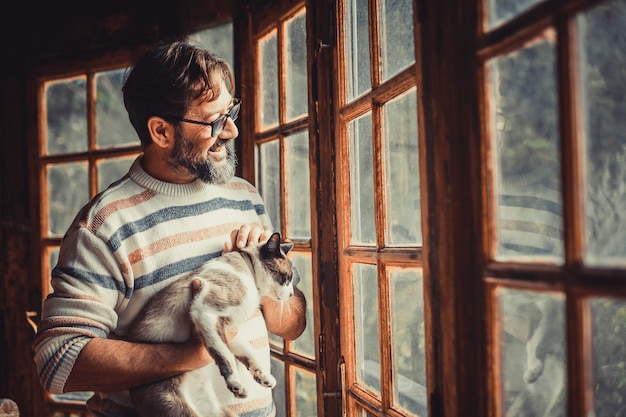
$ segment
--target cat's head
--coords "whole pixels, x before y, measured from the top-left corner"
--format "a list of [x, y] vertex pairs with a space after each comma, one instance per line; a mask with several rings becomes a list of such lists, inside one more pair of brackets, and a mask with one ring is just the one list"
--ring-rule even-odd
[[281, 243], [281, 238], [280, 234], [276, 232], [271, 235], [267, 242], [258, 245], [254, 254], [259, 267], [262, 268], [263, 274], [259, 271], [255, 271], [256, 275], [257, 287], [261, 295], [267, 295], [278, 300], [284, 300], [293, 295], [293, 286], [294, 270], [291, 262], [286, 254], [294, 247], [292, 243]]

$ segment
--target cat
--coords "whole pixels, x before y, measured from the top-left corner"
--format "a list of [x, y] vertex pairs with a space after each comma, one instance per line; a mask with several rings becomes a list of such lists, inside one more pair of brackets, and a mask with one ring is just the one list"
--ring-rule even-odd
[[[244, 364], [258, 383], [272, 389], [276, 384], [275, 378], [254, 357], [252, 346], [245, 342], [227, 344], [225, 337], [229, 328], [237, 328], [238, 324], [250, 317], [258, 309], [261, 295], [267, 295], [281, 301], [293, 295], [294, 270], [286, 254], [294, 245], [290, 243], [280, 243], [280, 233], [274, 233], [267, 242], [249, 246], [242, 249], [225, 253], [207, 262], [191, 274], [172, 283], [152, 297], [132, 325], [126, 340], [138, 342], [164, 342], [173, 340], [177, 331], [194, 326], [214, 360], [230, 391], [237, 397], [246, 398], [247, 392], [240, 380], [236, 359]], [[237, 417], [234, 413], [221, 404], [203, 367], [180, 375], [130, 390], [130, 397], [140, 416], [183, 417]]]

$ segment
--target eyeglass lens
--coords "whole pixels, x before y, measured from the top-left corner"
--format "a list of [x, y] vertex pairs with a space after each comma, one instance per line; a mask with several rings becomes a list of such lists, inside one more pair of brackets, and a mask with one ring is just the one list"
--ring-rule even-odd
[[238, 117], [241, 102], [238, 102], [233, 105], [228, 114], [224, 115], [217, 119], [214, 123], [212, 127], [212, 131], [211, 136], [215, 137], [221, 133], [227, 122], [227, 118], [231, 118], [234, 122]]

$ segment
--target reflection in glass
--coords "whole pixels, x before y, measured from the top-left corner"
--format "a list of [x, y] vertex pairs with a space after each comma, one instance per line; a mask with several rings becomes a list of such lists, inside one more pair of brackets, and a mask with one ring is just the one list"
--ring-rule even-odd
[[379, 340], [378, 289], [377, 269], [374, 265], [354, 264], [352, 274], [354, 298], [355, 344], [357, 379], [375, 391], [380, 394], [380, 363]]
[[407, 410], [417, 415], [426, 416], [428, 412], [427, 402], [425, 357], [423, 282], [422, 270], [397, 269], [393, 268], [390, 273], [392, 294], [391, 299], [392, 314], [391, 318], [392, 324], [393, 362], [394, 401]]
[[498, 341], [501, 352], [501, 373], [503, 380], [497, 384], [502, 387], [503, 403], [505, 404], [507, 417], [558, 415], [567, 415], [567, 401], [565, 331], [565, 304], [563, 294], [551, 293], [538, 293], [509, 289], [500, 289], [497, 293], [498, 301], [499, 323], [501, 330]]
[[584, 258], [586, 263], [596, 265], [626, 265], [626, 186], [626, 74], [624, 70], [626, 63], [626, 0], [607, 2], [578, 17], [578, 25], [580, 56], [580, 89], [582, 93], [584, 129], [586, 144], [585, 164], [586, 174], [585, 226], [586, 240]]
[[412, 89], [404, 95], [384, 105], [384, 112], [385, 136], [382, 140], [385, 154], [385, 176], [387, 205], [386, 222], [386, 243], [390, 245], [422, 245], [421, 224], [418, 140], [416, 89]]
[[306, 305], [306, 327], [302, 335], [292, 342], [292, 348], [295, 352], [313, 359], [315, 358], [314, 314], [313, 307], [314, 303], [313, 296], [313, 287], [312, 262], [310, 253], [306, 253], [291, 251], [289, 257], [296, 269], [300, 277], [300, 281], [297, 285], [297, 288], [302, 291], [307, 302]]
[[487, 5], [486, 9], [488, 10], [489, 25], [489, 29], [492, 29], [510, 19], [525, 11], [536, 4], [541, 2], [543, 0], [484, 0]]
[[619, 417], [626, 415], [626, 343], [626, 301], [622, 300], [603, 298], [593, 298], [590, 303], [591, 308], [592, 336], [593, 372], [591, 386], [594, 392], [593, 410], [598, 417], [612, 416]]
[[101, 191], [108, 187], [109, 185], [123, 177], [128, 171], [134, 160], [136, 159], [136, 154], [135, 156], [131, 156], [111, 158], [100, 161], [97, 165], [98, 191]]
[[48, 166], [46, 172], [49, 208], [48, 215], [49, 236], [54, 236], [58, 237], [63, 236], [78, 212], [89, 201], [88, 170], [88, 164], [85, 162], [52, 164]]
[[317, 400], [316, 381], [315, 374], [304, 370], [296, 369], [295, 372], [295, 390], [296, 412], [296, 417], [310, 417], [317, 416]]
[[277, 33], [274, 29], [270, 34], [261, 39], [258, 46], [259, 50], [259, 63], [260, 67], [258, 73], [260, 78], [259, 83], [260, 88], [259, 93], [259, 104], [257, 109], [260, 119], [261, 130], [274, 126], [278, 124], [278, 107], [279, 103], [278, 96], [278, 72], [277, 49]]
[[497, 183], [497, 226], [498, 242], [496, 258], [502, 260], [514, 259], [559, 262], [563, 260], [562, 210], [560, 158], [555, 50], [554, 41], [542, 40], [509, 55], [499, 57], [489, 62], [489, 86], [491, 90], [493, 147], [496, 160], [494, 170]]
[[277, 139], [260, 144], [255, 147], [256, 183], [259, 193], [263, 198], [266, 209], [271, 219], [274, 230], [281, 231], [280, 186], [280, 165], [279, 142]]
[[86, 81], [84, 77], [46, 83], [45, 90], [47, 119], [46, 124], [46, 154], [57, 154], [86, 151], [88, 143], [86, 98], [87, 100]]
[[372, 244], [376, 243], [376, 232], [374, 214], [374, 185], [372, 131], [371, 112], [349, 123], [348, 138], [350, 147], [349, 152], [350, 169], [351, 239], [351, 243]]
[[346, 80], [347, 96], [348, 100], [354, 99], [371, 88], [370, 71], [370, 59], [368, 9], [368, 0], [346, 0], [345, 5], [344, 25], [345, 37], [345, 55], [344, 60], [346, 68], [346, 72], [345, 76]]
[[381, 13], [382, 43], [382, 52], [383, 78], [385, 81], [415, 62], [413, 19], [413, 0], [382, 0]]
[[308, 131], [302, 131], [285, 138], [285, 163], [286, 171], [284, 178], [286, 184], [287, 238], [294, 240], [307, 240], [311, 238], [310, 187], [309, 152], [309, 144]]
[[112, 147], [123, 145], [141, 144], [130, 122], [123, 101], [122, 90], [125, 69], [117, 69], [109, 71], [96, 73], [95, 80], [97, 92], [96, 99], [96, 143], [99, 148]]
[[286, 58], [287, 64], [285, 69], [286, 83], [285, 87], [286, 91], [286, 103], [287, 121], [293, 120], [295, 117], [306, 115], [308, 107], [307, 79], [306, 30], [306, 15], [304, 10], [286, 23]]

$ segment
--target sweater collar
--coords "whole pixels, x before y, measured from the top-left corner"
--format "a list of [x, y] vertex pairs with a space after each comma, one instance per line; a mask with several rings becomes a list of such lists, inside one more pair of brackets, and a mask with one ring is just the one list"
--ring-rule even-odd
[[199, 180], [188, 183], [180, 184], [167, 182], [156, 179], [147, 173], [143, 168], [141, 164], [142, 154], [133, 162], [129, 171], [129, 176], [132, 181], [145, 188], [160, 194], [177, 197], [193, 196], [205, 192], [215, 185], [206, 184]]

